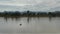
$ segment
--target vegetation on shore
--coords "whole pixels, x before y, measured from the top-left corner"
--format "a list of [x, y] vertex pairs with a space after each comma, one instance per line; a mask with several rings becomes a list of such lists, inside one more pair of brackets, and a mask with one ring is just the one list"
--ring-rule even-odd
[[5, 12], [0, 12], [0, 17], [60, 17], [60, 11], [50, 12], [36, 12], [38, 11], [34, 12], [28, 11], [22, 12], [18, 11], [14, 12], [4, 11]]

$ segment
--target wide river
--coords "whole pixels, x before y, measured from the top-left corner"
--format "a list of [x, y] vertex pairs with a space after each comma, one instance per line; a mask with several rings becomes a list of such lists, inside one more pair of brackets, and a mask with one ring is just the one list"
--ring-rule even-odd
[[60, 17], [51, 17], [53, 18], [45, 17], [38, 17], [40, 18], [35, 17], [27, 18], [28, 17], [16, 18], [8, 18], [0, 17], [0, 34], [60, 34]]

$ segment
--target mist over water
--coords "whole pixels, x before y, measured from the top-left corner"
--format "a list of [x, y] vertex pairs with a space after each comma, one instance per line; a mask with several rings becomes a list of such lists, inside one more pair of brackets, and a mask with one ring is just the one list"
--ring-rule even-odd
[[10, 18], [0, 17], [0, 33], [12, 33], [16, 34], [16, 33], [20, 34], [24, 33], [22, 34], [29, 33], [33, 33], [38, 34], [36, 33], [40, 34], [43, 33], [43, 34], [47, 33], [51, 34], [49, 33], [60, 33], [60, 17], [38, 17], [40, 18], [36, 17], [27, 17], [15, 18]]

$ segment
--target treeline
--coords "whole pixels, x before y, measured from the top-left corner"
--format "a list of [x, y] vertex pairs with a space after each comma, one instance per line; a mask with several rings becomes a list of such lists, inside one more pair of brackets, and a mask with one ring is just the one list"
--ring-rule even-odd
[[35, 11], [37, 12], [28, 11], [22, 12], [18, 11], [12, 12], [14, 11], [3, 11], [5, 12], [0, 12], [0, 17], [60, 17], [60, 11], [50, 12], [39, 12]]

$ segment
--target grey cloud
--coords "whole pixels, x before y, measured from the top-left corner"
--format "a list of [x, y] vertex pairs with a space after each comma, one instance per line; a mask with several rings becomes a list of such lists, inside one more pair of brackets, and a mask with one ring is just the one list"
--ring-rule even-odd
[[[33, 10], [40, 11], [51, 11], [56, 10], [60, 10], [60, 0], [28, 0], [30, 1], [26, 0], [18, 0], [14, 1], [15, 4], [15, 2], [19, 3], [21, 2], [22, 3], [31, 4], [33, 5], [28, 5], [24, 6], [20, 7], [22, 6], [9, 6], [5, 5], [7, 6], [2, 6], [0, 5], [1, 10], [30, 10], [35, 11]], [[39, 2], [42, 1], [41, 3]], [[9, 1], [9, 3], [10, 3], [10, 2]]]
[[1, 1], [14, 1], [12, 0], [0, 0]]

